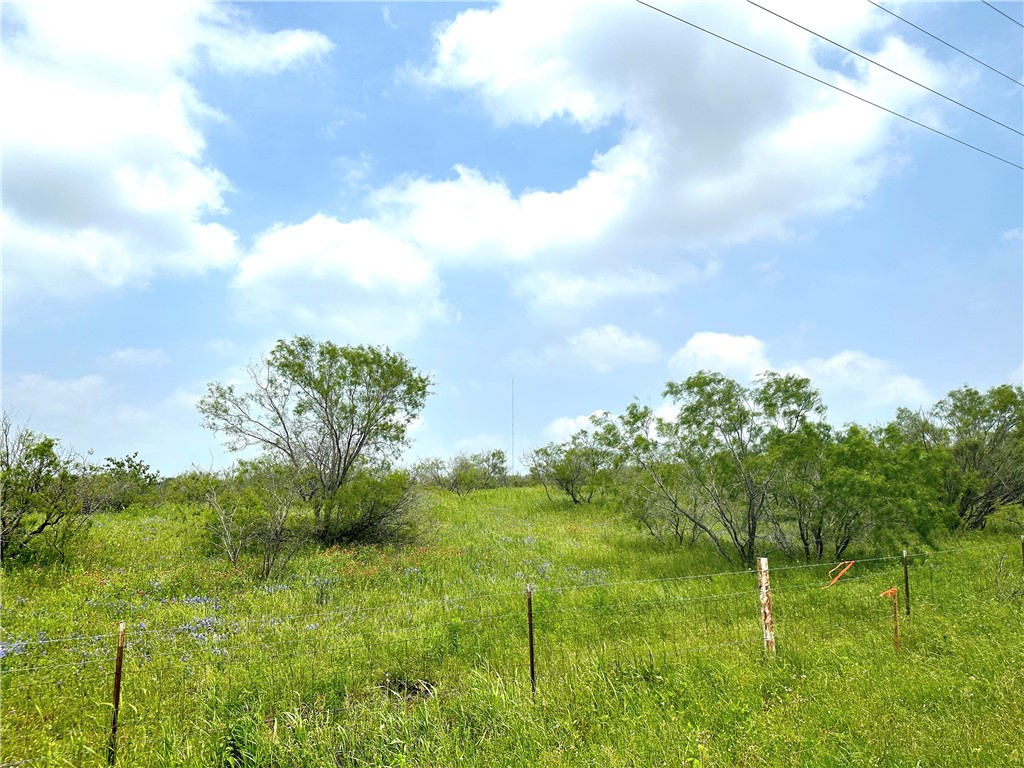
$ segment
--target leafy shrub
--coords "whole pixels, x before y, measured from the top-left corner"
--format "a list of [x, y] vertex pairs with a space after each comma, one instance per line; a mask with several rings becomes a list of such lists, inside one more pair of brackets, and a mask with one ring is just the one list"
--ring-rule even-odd
[[324, 508], [318, 537], [323, 545], [406, 543], [414, 539], [419, 529], [420, 495], [413, 477], [405, 471], [377, 472], [362, 470], [354, 475], [332, 498]]
[[23, 428], [16, 429], [9, 414], [5, 413], [0, 424], [0, 558], [6, 563], [29, 559], [42, 554], [55, 555], [63, 562], [66, 556], [67, 545], [87, 529], [91, 514], [96, 511], [95, 497], [89, 491], [89, 481], [93, 470], [72, 453], [61, 450], [56, 439]]

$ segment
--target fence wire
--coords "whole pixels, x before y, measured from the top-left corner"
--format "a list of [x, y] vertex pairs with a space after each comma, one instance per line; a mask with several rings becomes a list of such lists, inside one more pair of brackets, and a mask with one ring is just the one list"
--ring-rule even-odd
[[[256, 703], [272, 712], [295, 706], [322, 713], [341, 712], [351, 696], [372, 690], [403, 698], [432, 695], [436, 687], [464, 675], [467, 665], [521, 690], [529, 690], [528, 631], [524, 593], [510, 592], [420, 599], [277, 616], [233, 616], [222, 609], [158, 627], [128, 628], [118, 738], [142, 744], [168, 722], [199, 733], [227, 709]], [[844, 563], [809, 563], [771, 569], [771, 589], [778, 649], [821, 649], [852, 643], [881, 651], [893, 642], [892, 605], [882, 592], [898, 587], [903, 647], [923, 656], [989, 651], [1000, 620], [982, 617], [970, 606], [994, 600], [1008, 617], [1021, 621], [1021, 601], [1008, 599], [1024, 590], [1014, 552], [1004, 545], [908, 554], [912, 610], [906, 615], [902, 556], [859, 559], [833, 584], [831, 573]], [[755, 571], [743, 570], [644, 580], [547, 586], [532, 590], [535, 657], [539, 691], [572, 684], [583, 669], [613, 681], [677, 663], [697, 653], [748, 658], [764, 649]], [[63, 745], [55, 764], [96, 765], [103, 760], [112, 711], [116, 633], [83, 633], [19, 640], [7, 630], [0, 662], [0, 694], [5, 714], [0, 729], [0, 767], [51, 762], [44, 755], [55, 740]], [[951, 557], [977, 557], [974, 568], [950, 569]]]

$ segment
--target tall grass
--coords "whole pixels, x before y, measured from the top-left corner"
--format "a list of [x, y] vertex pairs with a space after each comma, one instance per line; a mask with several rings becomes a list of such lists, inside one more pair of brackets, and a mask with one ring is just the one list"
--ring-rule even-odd
[[[912, 551], [912, 613], [901, 617], [901, 650], [893, 649], [890, 603], [878, 593], [903, 583], [899, 553], [867, 552], [837, 584], [824, 590], [831, 564], [808, 565], [771, 556], [778, 653], [763, 654], [755, 577], [703, 550], [662, 546], [601, 505], [575, 506], [548, 501], [537, 489], [508, 489], [433, 498], [434, 528], [418, 547], [305, 550], [274, 581], [258, 583], [251, 562], [234, 571], [210, 546], [198, 510], [185, 507], [138, 509], [101, 518], [66, 570], [28, 568], [3, 573], [2, 760], [78, 766], [105, 764], [117, 621], [129, 624], [117, 757], [122, 765], [639, 765], [1024, 765], [1024, 625], [1024, 579], [1017, 540], [978, 533]], [[530, 691], [524, 587], [533, 584], [538, 680], [536, 701]]]

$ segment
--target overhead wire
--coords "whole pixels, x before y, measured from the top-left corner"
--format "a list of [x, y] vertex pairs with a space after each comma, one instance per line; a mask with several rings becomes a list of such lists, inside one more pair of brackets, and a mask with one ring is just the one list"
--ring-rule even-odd
[[900, 15], [882, 5], [874, 0], [866, 0], [872, 5], [944, 45], [1019, 86], [1024, 87], [1024, 83], [1012, 76], [996, 68], [938, 36]]
[[955, 142], [963, 146], [1022, 171], [1024, 171], [1024, 166], [954, 136], [880, 104], [774, 58], [729, 38], [702, 27], [690, 21], [642, 0], [636, 0], [637, 3], [700, 31], [805, 77], [856, 99], [890, 114]]
[[903, 74], [868, 56], [848, 47], [785, 16], [752, 0], [747, 0], [748, 3], [778, 18], [783, 21], [823, 40], [847, 52], [907, 81], [947, 101], [963, 108], [995, 124], [1005, 128], [1020, 136], [1024, 136], [1024, 132], [965, 104], [908, 76]]
[[994, 5], [986, 0], [981, 0], [983, 4], [987, 6], [996, 12], [1008, 19], [1012, 22], [1021, 27], [1024, 28], [1024, 24], [1013, 17], [1007, 14], [1003, 11], [998, 8]]

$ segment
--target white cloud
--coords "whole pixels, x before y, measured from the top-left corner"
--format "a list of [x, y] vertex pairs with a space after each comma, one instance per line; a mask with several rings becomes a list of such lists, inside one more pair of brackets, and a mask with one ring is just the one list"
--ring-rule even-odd
[[262, 324], [278, 323], [299, 329], [340, 333], [348, 340], [393, 341], [415, 336], [426, 324], [450, 321], [452, 313], [440, 298], [441, 284], [432, 266], [413, 246], [386, 233], [370, 220], [343, 222], [320, 213], [299, 225], [278, 225], [258, 237], [251, 251], [242, 260], [232, 284], [242, 316]]
[[625, 365], [650, 363], [659, 359], [661, 355], [660, 347], [656, 342], [639, 334], [630, 334], [612, 323], [596, 327], [586, 328], [567, 339], [566, 349], [574, 358], [599, 372], [606, 372]]
[[33, 430], [59, 439], [62, 446], [84, 455], [92, 450], [92, 460], [99, 461], [108, 456], [122, 456], [138, 451], [142, 459], [166, 475], [186, 470], [195, 462], [214, 467], [226, 466], [232, 459], [220, 446], [218, 438], [202, 428], [195, 407], [199, 394], [182, 387], [163, 393], [155, 393], [129, 398], [118, 378], [92, 374], [74, 377], [57, 378], [35, 373], [15, 373], [3, 377], [3, 406], [13, 413], [17, 422]]
[[135, 348], [129, 347], [116, 350], [104, 358], [103, 361], [125, 366], [130, 368], [163, 366], [170, 362], [170, 358], [164, 350], [157, 348]]
[[[931, 403], [931, 396], [921, 380], [898, 372], [893, 364], [860, 351], [844, 350], [826, 359], [816, 358], [790, 364], [786, 370], [806, 376], [821, 390], [833, 421], [857, 420], [857, 412], [877, 413], [900, 406], [915, 408], [926, 406]], [[848, 408], [847, 403], [857, 403], [857, 409]]]
[[604, 411], [598, 410], [588, 415], [582, 415], [574, 417], [559, 417], [554, 419], [545, 426], [542, 432], [543, 437], [549, 442], [564, 442], [583, 429], [593, 431], [592, 417], [603, 415]]
[[516, 280], [515, 293], [526, 297], [533, 309], [542, 314], [562, 316], [595, 306], [610, 299], [619, 298], [663, 295], [670, 293], [680, 285], [696, 283], [717, 274], [720, 262], [710, 261], [701, 269], [686, 263], [680, 264], [668, 274], [661, 274], [645, 269], [629, 268], [625, 270], [575, 274], [571, 272], [545, 270], [528, 272]]
[[211, 60], [218, 69], [248, 73], [261, 72], [274, 74], [295, 65], [314, 59], [319, 59], [334, 47], [327, 38], [320, 33], [303, 30], [282, 30], [271, 34], [249, 29], [241, 32], [228, 28], [207, 38], [207, 46]]
[[[658, 275], [684, 251], [785, 235], [792, 220], [856, 206], [896, 164], [893, 118], [632, 3], [557, 2], [553, 3], [505, 2], [493, 8], [468, 10], [437, 31], [433, 64], [412, 76], [432, 87], [473, 91], [498, 124], [569, 120], [584, 130], [622, 120], [619, 142], [594, 157], [590, 171], [569, 188], [555, 191], [528, 189], [517, 197], [503, 180], [460, 165], [454, 179], [405, 178], [379, 191], [371, 201], [389, 229], [417, 243], [432, 258], [485, 265], [509, 260], [526, 266], [519, 290], [537, 303], [580, 307], [584, 288], [597, 300], [606, 277], [626, 253], [637, 271], [616, 296], [653, 292], [648, 275]], [[847, 74], [824, 68], [812, 37], [737, 3], [669, 4], [702, 23], [833, 82], [841, 82], [900, 111], [915, 110], [923, 99], [913, 87], [874, 68], [855, 67]], [[813, 3], [794, 4], [787, 13], [824, 31], [842, 29], [844, 36], [902, 70], [940, 87], [948, 75], [897, 37], [871, 35], [888, 23], [869, 7], [846, 3], [825, 13]], [[561, 290], [554, 288], [552, 274], [572, 274]], [[544, 270], [530, 266], [543, 260]]]
[[556, 364], [583, 366], [600, 373], [606, 373], [619, 367], [652, 363], [661, 359], [662, 353], [658, 343], [640, 334], [629, 333], [613, 323], [599, 326], [587, 327], [567, 337], [559, 343], [550, 345], [537, 352], [520, 349], [510, 354], [509, 359], [515, 367], [534, 368]]
[[715, 370], [732, 376], [742, 381], [750, 380], [757, 374], [770, 368], [763, 342], [751, 335], [738, 336], [725, 333], [707, 332], [697, 332], [669, 359], [669, 369], [674, 375], [685, 376], [702, 369]]
[[770, 359], [765, 343], [752, 335], [738, 336], [724, 333], [700, 332], [695, 334], [670, 358], [669, 367], [671, 374], [681, 378], [702, 369], [716, 370], [746, 384], [760, 373], [770, 370], [806, 376], [820, 392], [829, 410], [829, 421], [840, 424], [849, 421], [868, 423], [890, 419], [898, 406], [915, 408], [928, 406], [933, 400], [922, 380], [900, 372], [891, 362], [856, 350], [843, 350], [829, 357], [787, 361], [774, 361]]
[[230, 266], [238, 257], [235, 233], [211, 219], [223, 212], [230, 181], [204, 158], [203, 124], [221, 117], [199, 99], [189, 78], [207, 59], [220, 69], [275, 71], [323, 53], [331, 44], [320, 35], [294, 30], [266, 34], [245, 27], [245, 16], [208, 2], [160, 3], [34, 3], [4, 5], [4, 56], [0, 66], [4, 87], [4, 275], [6, 296], [24, 301], [39, 294], [71, 297], [145, 283], [161, 274], [191, 274]]
[[514, 197], [503, 179], [487, 178], [478, 170], [460, 165], [455, 167], [456, 178], [437, 182], [426, 178], [404, 178], [375, 192], [369, 200], [388, 229], [416, 243], [439, 261], [474, 264], [530, 260], [543, 253], [565, 259], [576, 249], [597, 245], [607, 233], [607, 225], [621, 216], [628, 189], [634, 187], [646, 170], [635, 155], [644, 151], [645, 142], [638, 136], [633, 143], [623, 144], [596, 158], [593, 169], [570, 189], [560, 192], [533, 190]]
[[1003, 239], [1008, 241], [1024, 239], [1024, 229], [1020, 228], [1012, 228], [1012, 229], [1005, 231], [1002, 236]]
[[1024, 361], [1021, 365], [1017, 366], [1009, 375], [1007, 380], [1011, 383], [1020, 386], [1024, 386]]

